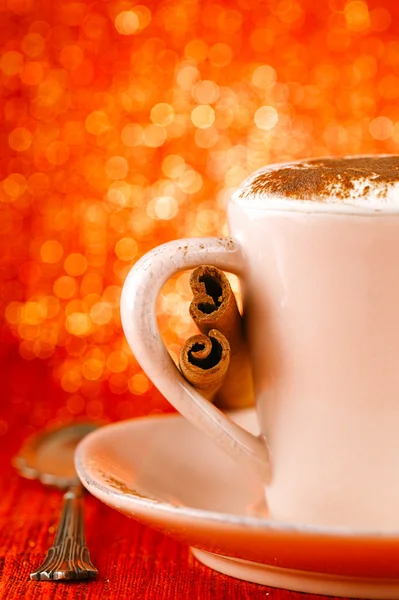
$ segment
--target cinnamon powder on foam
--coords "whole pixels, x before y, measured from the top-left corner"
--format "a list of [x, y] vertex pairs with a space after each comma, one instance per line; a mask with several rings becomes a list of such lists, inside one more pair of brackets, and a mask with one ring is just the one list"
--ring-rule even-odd
[[274, 168], [257, 173], [245, 183], [243, 188], [239, 195], [241, 199], [258, 195], [272, 195], [294, 200], [323, 201], [334, 196], [335, 201], [340, 200], [344, 201], [354, 197], [361, 198], [366, 198], [370, 193], [381, 198], [385, 197], [390, 187], [399, 183], [399, 154], [390, 156], [371, 156], [340, 158], [329, 158], [317, 159]]

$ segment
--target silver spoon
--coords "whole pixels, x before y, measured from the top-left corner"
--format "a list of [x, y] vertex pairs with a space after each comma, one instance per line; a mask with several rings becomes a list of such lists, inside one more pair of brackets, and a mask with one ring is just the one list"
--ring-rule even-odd
[[30, 574], [30, 580], [72, 580], [93, 578], [99, 573], [91, 562], [85, 540], [82, 495], [83, 489], [77, 476], [74, 465], [74, 451], [77, 444], [84, 436], [99, 426], [91, 422], [78, 422], [39, 433], [28, 439], [14, 459], [13, 464], [22, 476], [29, 479], [37, 479], [45, 484], [54, 486], [66, 491], [63, 498], [62, 513], [53, 546], [48, 550], [44, 561], [37, 570]]

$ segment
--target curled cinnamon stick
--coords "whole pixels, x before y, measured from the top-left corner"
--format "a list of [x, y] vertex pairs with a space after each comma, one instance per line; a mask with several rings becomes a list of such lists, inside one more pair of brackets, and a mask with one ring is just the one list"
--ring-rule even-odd
[[[214, 266], [207, 265], [196, 268], [191, 275], [190, 283], [193, 293], [193, 299], [190, 306], [190, 315], [203, 335], [209, 336], [211, 332], [219, 332], [228, 341], [230, 348], [227, 354], [228, 366], [227, 370], [224, 362], [220, 366], [220, 375], [222, 380], [213, 388], [207, 386], [207, 396], [210, 400], [217, 394], [214, 403], [221, 408], [240, 408], [253, 405], [254, 401], [253, 386], [251, 367], [243, 332], [243, 323], [233, 291], [225, 274]], [[189, 369], [180, 360], [182, 372], [188, 381], [200, 390], [199, 380], [204, 381], [197, 373], [194, 379]], [[191, 344], [191, 337], [183, 347], [181, 355], [185, 355], [190, 363], [190, 356], [187, 349]], [[205, 370], [203, 370], [202, 377], [206, 377]]]
[[230, 362], [230, 345], [226, 338], [219, 331], [212, 329], [205, 335], [201, 333], [190, 337], [181, 349], [179, 362], [181, 371], [185, 378], [207, 398], [212, 400], [222, 384], [228, 369]]

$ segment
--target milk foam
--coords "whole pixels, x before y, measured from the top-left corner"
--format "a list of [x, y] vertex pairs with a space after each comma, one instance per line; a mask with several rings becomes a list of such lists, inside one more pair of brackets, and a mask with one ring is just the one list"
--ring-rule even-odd
[[399, 155], [375, 155], [347, 157], [340, 159], [318, 159], [271, 165], [260, 169], [248, 177], [232, 197], [233, 202], [243, 207], [272, 210], [285, 210], [305, 212], [372, 213], [399, 213]]

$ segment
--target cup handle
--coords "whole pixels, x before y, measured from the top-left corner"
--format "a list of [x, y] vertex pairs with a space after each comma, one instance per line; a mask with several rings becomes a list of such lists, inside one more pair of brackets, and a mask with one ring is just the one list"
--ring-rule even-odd
[[144, 255], [133, 267], [129, 273], [123, 287], [121, 299], [121, 311], [122, 325], [128, 342], [138, 362], [144, 371], [169, 402], [190, 422], [209, 436], [235, 459], [259, 473], [265, 482], [270, 478], [270, 461], [268, 448], [262, 437], [257, 437], [242, 428], [202, 396], [185, 380], [176, 367], [162, 341], [157, 324], [155, 308], [156, 301], [163, 284], [175, 273], [204, 264], [209, 264], [238, 275], [242, 274], [244, 269], [244, 254], [237, 242], [230, 238], [187, 238], [163, 244]]

